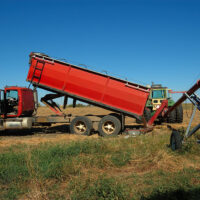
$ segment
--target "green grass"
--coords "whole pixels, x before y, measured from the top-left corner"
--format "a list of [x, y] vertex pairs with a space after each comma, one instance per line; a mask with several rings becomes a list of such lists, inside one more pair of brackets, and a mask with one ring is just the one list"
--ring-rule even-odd
[[129, 194], [127, 188], [126, 190], [126, 185], [116, 182], [117, 181], [113, 178], [111, 178], [99, 177], [96, 181], [88, 179], [79, 184], [78, 185], [76, 181], [71, 183], [68, 190], [72, 190], [71, 199], [76, 200], [82, 199], [84, 200], [89, 199], [93, 200], [100, 199], [118, 199], [125, 200], [129, 198]]
[[19, 145], [1, 149], [0, 160], [0, 199], [70, 199], [74, 200], [83, 199], [88, 199], [93, 200], [100, 199], [115, 200], [124, 199], [131, 200], [176, 199], [200, 199], [200, 162], [199, 153], [200, 147], [192, 143], [185, 145], [181, 151], [173, 152], [168, 148], [169, 138], [169, 134], [161, 134], [154, 132], [154, 134], [125, 139], [124, 137], [116, 138], [112, 138], [86, 139], [82, 141], [55, 144], [47, 143], [33, 146], [27, 145]]

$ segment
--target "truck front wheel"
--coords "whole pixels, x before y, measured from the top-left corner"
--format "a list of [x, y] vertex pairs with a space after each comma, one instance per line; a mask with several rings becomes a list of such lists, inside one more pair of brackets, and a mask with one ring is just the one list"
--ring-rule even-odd
[[79, 117], [75, 117], [70, 124], [70, 133], [71, 133], [79, 135], [90, 135], [92, 128], [92, 122], [88, 117], [82, 116], [77, 116]]
[[99, 134], [104, 137], [105, 136], [114, 136], [118, 135], [121, 130], [121, 124], [120, 120], [116, 117], [111, 115], [106, 115], [108, 116], [104, 116], [100, 121], [98, 127]]

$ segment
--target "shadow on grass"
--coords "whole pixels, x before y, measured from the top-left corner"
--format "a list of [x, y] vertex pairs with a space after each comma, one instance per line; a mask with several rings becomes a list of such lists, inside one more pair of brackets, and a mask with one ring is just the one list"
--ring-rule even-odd
[[200, 200], [200, 188], [196, 188], [188, 190], [181, 189], [170, 191], [162, 192], [158, 191], [154, 192], [148, 197], [143, 197], [139, 200]]

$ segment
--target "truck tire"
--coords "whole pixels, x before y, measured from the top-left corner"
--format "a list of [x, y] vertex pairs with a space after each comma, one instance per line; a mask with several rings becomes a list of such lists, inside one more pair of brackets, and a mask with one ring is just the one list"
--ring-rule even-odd
[[183, 109], [182, 104], [176, 108], [176, 122], [178, 123], [182, 123], [183, 121]]
[[169, 113], [167, 120], [168, 123], [175, 123], [176, 121], [176, 110], [174, 109], [173, 111]]
[[182, 145], [182, 142], [183, 138], [180, 133], [176, 130], [173, 130], [170, 138], [170, 146], [173, 151], [180, 149], [181, 149]]
[[[146, 121], [147, 122], [150, 120], [151, 116], [151, 110], [147, 108], [146, 107], [143, 114]], [[142, 122], [141, 120], [137, 119], [136, 118], [136, 123], [139, 124], [143, 123]]]
[[147, 123], [151, 118], [151, 110], [147, 108], [147, 109], [144, 110], [144, 116]]
[[114, 136], [118, 135], [121, 130], [121, 124], [120, 120], [116, 117], [111, 115], [106, 115], [108, 116], [104, 116], [100, 121], [98, 127], [98, 131], [100, 135], [104, 137], [107, 136]]
[[91, 132], [92, 128], [92, 122], [88, 117], [84, 116], [77, 116], [79, 117], [75, 117], [70, 124], [70, 133], [76, 134], [79, 135], [87, 135], [89, 136]]

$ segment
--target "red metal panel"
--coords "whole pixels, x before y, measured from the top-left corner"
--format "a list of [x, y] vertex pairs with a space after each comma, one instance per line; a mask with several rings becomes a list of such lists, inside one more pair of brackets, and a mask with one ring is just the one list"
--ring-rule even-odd
[[28, 115], [26, 114], [30, 115], [34, 112], [35, 106], [33, 92], [31, 89], [26, 88], [22, 88], [21, 91], [22, 107], [21, 115]]
[[[89, 102], [95, 102], [96, 105], [100, 104], [105, 106], [115, 108], [123, 112], [134, 113], [132, 114], [142, 115], [149, 93], [148, 88], [136, 84], [128, 82], [128, 86], [126, 81], [112, 77], [102, 74], [86, 69], [66, 63], [60, 61], [54, 60], [54, 62], [49, 62], [45, 60], [45, 59], [49, 60], [47, 56], [44, 60], [44, 66], [43, 70], [38, 70], [43, 68], [43, 62], [36, 62], [39, 60], [41, 61], [41, 58], [34, 54], [31, 54], [31, 63], [28, 75], [26, 80], [42, 86], [46, 86], [54, 91], [58, 91], [65, 92], [73, 96], [76, 96], [81, 99], [81, 98], [85, 99]], [[40, 79], [37, 77], [41, 77]]]

